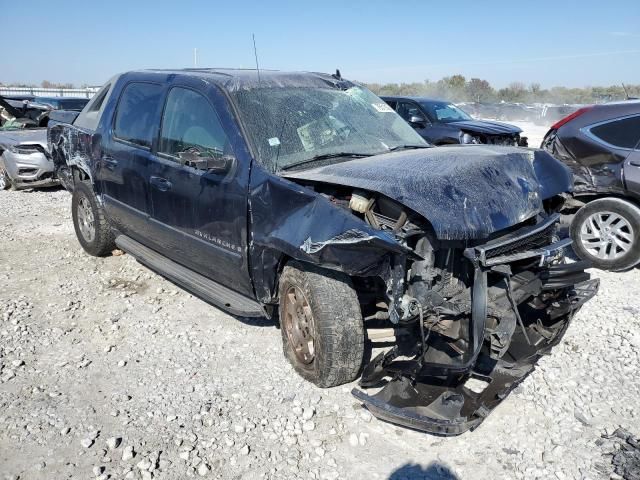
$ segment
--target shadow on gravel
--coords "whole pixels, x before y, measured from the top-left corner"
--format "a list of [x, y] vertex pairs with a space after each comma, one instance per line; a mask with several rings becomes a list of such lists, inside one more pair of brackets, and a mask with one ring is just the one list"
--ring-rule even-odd
[[460, 480], [459, 478], [450, 468], [443, 464], [438, 462], [432, 462], [425, 468], [416, 464], [406, 464], [396, 470], [389, 476], [388, 480]]
[[[277, 317], [270, 319], [263, 317], [242, 317], [234, 315], [230, 315], [235, 319], [245, 324], [250, 326], [261, 327], [278, 327], [279, 323]], [[223, 312], [225, 310], [220, 310]]]
[[40, 187], [22, 187], [18, 189], [18, 192], [22, 194], [34, 193], [51, 192], [55, 192], [60, 191], [65, 189], [60, 185], [54, 185], [56, 186]]

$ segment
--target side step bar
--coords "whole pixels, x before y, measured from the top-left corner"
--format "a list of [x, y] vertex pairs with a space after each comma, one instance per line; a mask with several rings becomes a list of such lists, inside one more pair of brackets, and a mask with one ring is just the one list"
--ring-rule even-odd
[[185, 267], [169, 259], [125, 235], [119, 235], [115, 241], [119, 248], [133, 256], [136, 260], [202, 299], [235, 315], [243, 317], [264, 317], [264, 311], [259, 303]]

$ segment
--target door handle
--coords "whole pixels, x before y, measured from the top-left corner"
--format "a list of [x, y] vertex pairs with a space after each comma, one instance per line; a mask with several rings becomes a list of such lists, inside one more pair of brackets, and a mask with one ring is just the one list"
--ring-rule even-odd
[[640, 167], [640, 160], [633, 160], [629, 162], [631, 166], [633, 166]]
[[171, 182], [164, 178], [155, 176], [151, 176], [150, 179], [150, 184], [159, 190], [164, 192], [170, 190], [172, 186]]
[[107, 169], [112, 170], [117, 166], [118, 162], [117, 160], [112, 157], [108, 156], [104, 156], [103, 158], [102, 156], [102, 161]]

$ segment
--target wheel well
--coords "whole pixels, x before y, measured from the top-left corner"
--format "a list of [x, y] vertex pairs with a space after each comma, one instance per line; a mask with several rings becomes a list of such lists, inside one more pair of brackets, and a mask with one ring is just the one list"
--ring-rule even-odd
[[[635, 199], [628, 196], [621, 195], [617, 194], [603, 193], [601, 194], [595, 193], [586, 195], [573, 196], [573, 199], [578, 202], [581, 202], [585, 205], [592, 202], [596, 200], [605, 199], [609, 198], [622, 200], [632, 204], [635, 206], [640, 208], [640, 203]], [[583, 206], [577, 206], [576, 204], [575, 208], [571, 208], [574, 212]]]
[[74, 183], [77, 182], [82, 182], [88, 180], [89, 180], [89, 176], [83, 170], [76, 166], [72, 166], [71, 169], [74, 181]]

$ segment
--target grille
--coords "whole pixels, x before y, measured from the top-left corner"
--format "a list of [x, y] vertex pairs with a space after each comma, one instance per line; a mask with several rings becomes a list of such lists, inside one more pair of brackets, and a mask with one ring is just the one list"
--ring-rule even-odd
[[542, 230], [522, 238], [517, 238], [512, 242], [505, 244], [499, 245], [493, 248], [490, 247], [485, 250], [485, 258], [488, 259], [506, 255], [511, 255], [530, 250], [538, 249], [551, 244], [553, 242], [554, 224], [551, 224]]
[[523, 227], [515, 231], [482, 245], [465, 249], [465, 256], [473, 261], [477, 261], [483, 265], [488, 266], [511, 262], [523, 259], [542, 255], [544, 257], [550, 251], [556, 251], [570, 244], [570, 240], [555, 241], [555, 228], [560, 216], [557, 212], [542, 222], [535, 225]]

